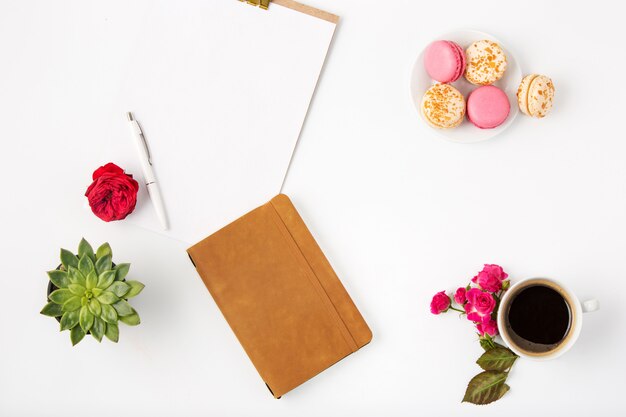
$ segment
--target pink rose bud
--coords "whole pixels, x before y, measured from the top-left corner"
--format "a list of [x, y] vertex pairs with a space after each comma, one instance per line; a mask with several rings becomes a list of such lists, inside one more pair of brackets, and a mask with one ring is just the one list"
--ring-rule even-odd
[[464, 305], [467, 300], [466, 294], [466, 290], [467, 291], [465, 287], [461, 287], [456, 290], [454, 297], [455, 302], [460, 305]]
[[509, 276], [503, 270], [500, 266], [496, 265], [489, 264], [485, 264], [483, 270], [478, 273], [472, 280], [472, 282], [476, 283], [483, 289], [490, 292], [498, 292], [502, 287], [502, 282]]
[[442, 291], [434, 295], [430, 305], [430, 309], [432, 314], [439, 314], [447, 311], [450, 306], [451, 302], [450, 297], [444, 292], [446, 291]]
[[487, 334], [491, 336], [494, 336], [498, 334], [497, 322], [496, 321], [491, 319], [488, 319], [483, 322], [479, 323], [476, 324], [476, 328], [480, 336], [485, 336], [483, 335]]

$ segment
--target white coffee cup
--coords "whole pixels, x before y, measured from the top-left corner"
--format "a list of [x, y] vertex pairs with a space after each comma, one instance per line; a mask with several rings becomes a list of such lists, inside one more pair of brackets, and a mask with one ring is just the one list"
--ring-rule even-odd
[[[517, 282], [506, 291], [501, 300], [498, 312], [497, 322], [500, 335], [508, 347], [519, 356], [536, 360], [545, 360], [557, 358], [570, 349], [576, 341], [581, 331], [583, 319], [583, 313], [591, 312], [599, 309], [599, 302], [595, 299], [588, 300], [581, 303], [573, 292], [556, 280], [544, 278], [530, 278]], [[553, 345], [542, 345], [524, 341], [511, 330], [508, 318], [510, 304], [523, 289], [537, 285], [546, 286], [558, 292], [563, 298], [568, 306], [570, 315], [570, 323], [568, 331], [561, 341]], [[534, 348], [532, 347], [540, 347], [544, 350]]]

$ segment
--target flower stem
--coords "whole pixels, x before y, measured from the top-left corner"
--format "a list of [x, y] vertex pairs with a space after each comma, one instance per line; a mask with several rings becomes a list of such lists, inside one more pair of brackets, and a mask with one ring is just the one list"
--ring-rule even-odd
[[458, 309], [453, 307], [454, 306], [450, 306], [449, 309], [462, 313], [466, 313], [464, 312], [466, 311]]

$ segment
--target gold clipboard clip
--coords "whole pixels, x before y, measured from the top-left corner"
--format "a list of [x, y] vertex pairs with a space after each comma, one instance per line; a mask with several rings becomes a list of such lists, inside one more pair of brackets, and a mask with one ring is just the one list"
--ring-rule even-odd
[[262, 9], [267, 10], [269, 6], [270, 0], [239, 0], [240, 2], [244, 2], [244, 1], [250, 5], [259, 7]]

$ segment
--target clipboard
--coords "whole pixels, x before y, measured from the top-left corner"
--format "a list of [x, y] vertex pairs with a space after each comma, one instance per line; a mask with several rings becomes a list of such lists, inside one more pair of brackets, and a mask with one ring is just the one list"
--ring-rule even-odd
[[339, 18], [333, 14], [289, 0], [272, 0], [267, 11], [234, 1], [185, 0], [177, 2], [154, 0], [147, 3], [145, 16], [135, 43], [134, 54], [129, 61], [117, 105], [122, 115], [129, 111], [140, 121], [150, 152], [152, 163], [165, 205], [170, 229], [162, 230], [141, 176], [142, 171], [136, 153], [128, 136], [117, 138], [112, 142], [110, 158], [140, 181], [137, 208], [127, 219], [135, 224], [189, 244], [207, 236], [280, 192]]

